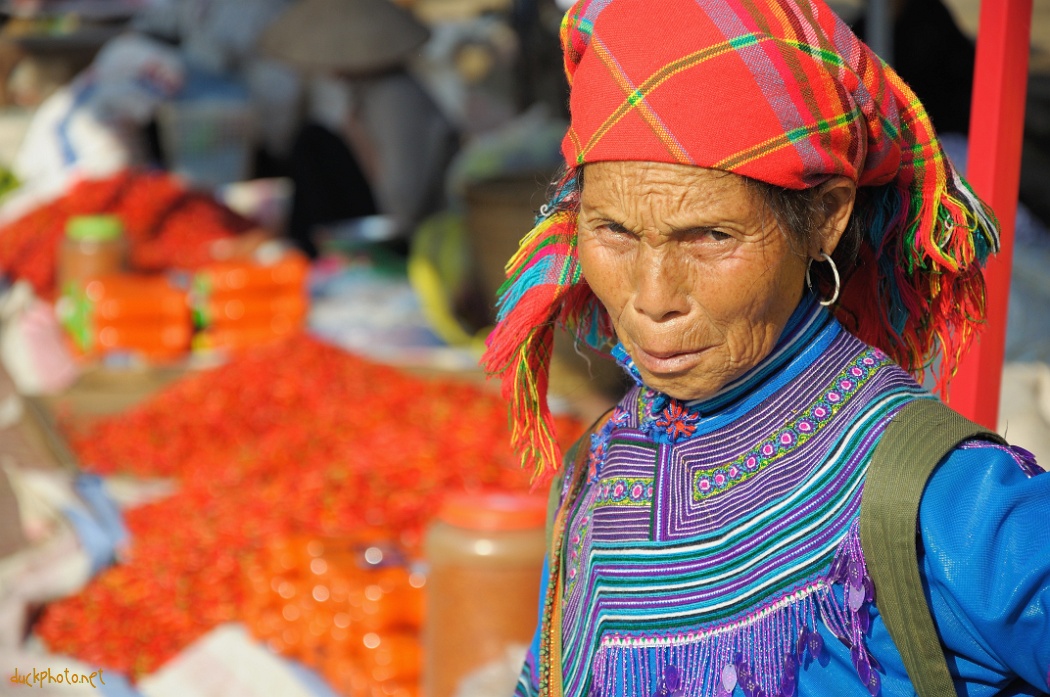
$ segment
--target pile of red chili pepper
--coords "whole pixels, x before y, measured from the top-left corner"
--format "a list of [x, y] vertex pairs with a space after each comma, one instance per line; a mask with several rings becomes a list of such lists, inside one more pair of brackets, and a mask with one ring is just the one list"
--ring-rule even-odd
[[0, 271], [10, 277], [28, 281], [40, 296], [49, 297], [53, 294], [58, 250], [69, 218], [76, 215], [113, 214], [122, 219], [129, 246], [129, 265], [134, 271], [152, 272], [173, 268], [195, 269], [212, 261], [210, 243], [247, 231], [253, 224], [217, 202], [210, 194], [187, 189], [176, 177], [166, 173], [128, 170], [108, 178], [81, 180], [62, 196], [38, 207], [0, 228]]
[[[139, 407], [70, 435], [83, 467], [94, 472], [177, 478], [179, 493], [126, 512], [132, 543], [129, 559], [100, 574], [80, 594], [46, 607], [36, 631], [54, 651], [72, 654], [90, 664], [124, 671], [135, 677], [150, 672], [216, 624], [243, 618], [249, 604], [243, 581], [245, 561], [263, 552], [270, 541], [291, 536], [347, 537], [366, 529], [383, 531], [412, 553], [417, 550], [421, 531], [446, 492], [489, 488], [526, 489], [527, 476], [510, 450], [506, 405], [500, 398], [464, 381], [417, 377], [363, 360], [310, 338], [300, 335], [286, 342], [250, 351], [220, 368], [186, 377]], [[578, 436], [580, 424], [563, 418], [556, 425], [565, 444]]]

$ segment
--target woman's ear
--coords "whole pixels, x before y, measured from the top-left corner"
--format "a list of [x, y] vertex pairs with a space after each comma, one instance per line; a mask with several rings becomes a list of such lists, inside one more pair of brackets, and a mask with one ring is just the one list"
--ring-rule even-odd
[[834, 176], [822, 185], [819, 200], [825, 215], [824, 223], [819, 232], [814, 238], [809, 252], [811, 257], [819, 260], [821, 251], [829, 255], [833, 253], [846, 229], [854, 206], [857, 188], [855, 182], [843, 176]]

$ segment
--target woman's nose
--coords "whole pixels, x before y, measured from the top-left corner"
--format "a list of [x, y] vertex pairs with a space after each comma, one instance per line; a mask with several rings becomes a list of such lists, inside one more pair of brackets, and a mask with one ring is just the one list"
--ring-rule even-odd
[[681, 278], [681, 267], [674, 262], [673, 256], [661, 251], [643, 248], [639, 254], [635, 270], [633, 305], [635, 310], [654, 322], [664, 322], [686, 314], [689, 310], [689, 300]]

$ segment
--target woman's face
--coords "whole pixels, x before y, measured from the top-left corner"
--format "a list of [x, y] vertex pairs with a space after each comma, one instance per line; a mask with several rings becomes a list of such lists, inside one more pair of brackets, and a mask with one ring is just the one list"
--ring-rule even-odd
[[579, 218], [579, 257], [584, 278], [608, 311], [619, 338], [648, 386], [682, 400], [707, 398], [760, 362], [771, 351], [802, 295], [809, 251], [790, 237], [740, 176], [691, 166], [641, 162], [602, 162], [586, 165]]

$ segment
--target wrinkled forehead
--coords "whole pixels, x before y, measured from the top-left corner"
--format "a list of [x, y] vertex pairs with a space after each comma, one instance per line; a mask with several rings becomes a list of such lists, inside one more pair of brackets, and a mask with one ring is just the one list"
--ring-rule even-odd
[[609, 160], [586, 164], [578, 169], [577, 184], [581, 193], [593, 197], [597, 194], [619, 196], [625, 198], [666, 197], [679, 197], [689, 195], [700, 198], [711, 198], [730, 195], [747, 190], [746, 178], [724, 170], [656, 161], [626, 160]]
[[589, 164], [583, 167], [580, 213], [584, 221], [602, 220], [673, 229], [731, 222], [758, 224], [766, 220], [771, 212], [754, 183], [744, 177], [725, 171], [687, 165], [642, 161], [609, 161]]
[[753, 192], [764, 184], [730, 171], [691, 165], [685, 165], [655, 161], [629, 160], [609, 160], [586, 164], [577, 168], [573, 184], [581, 197], [589, 184], [591, 192], [600, 187], [604, 191], [613, 190], [626, 197], [638, 197], [650, 195], [665, 196], [689, 192], [708, 197], [726, 196], [741, 192]]

